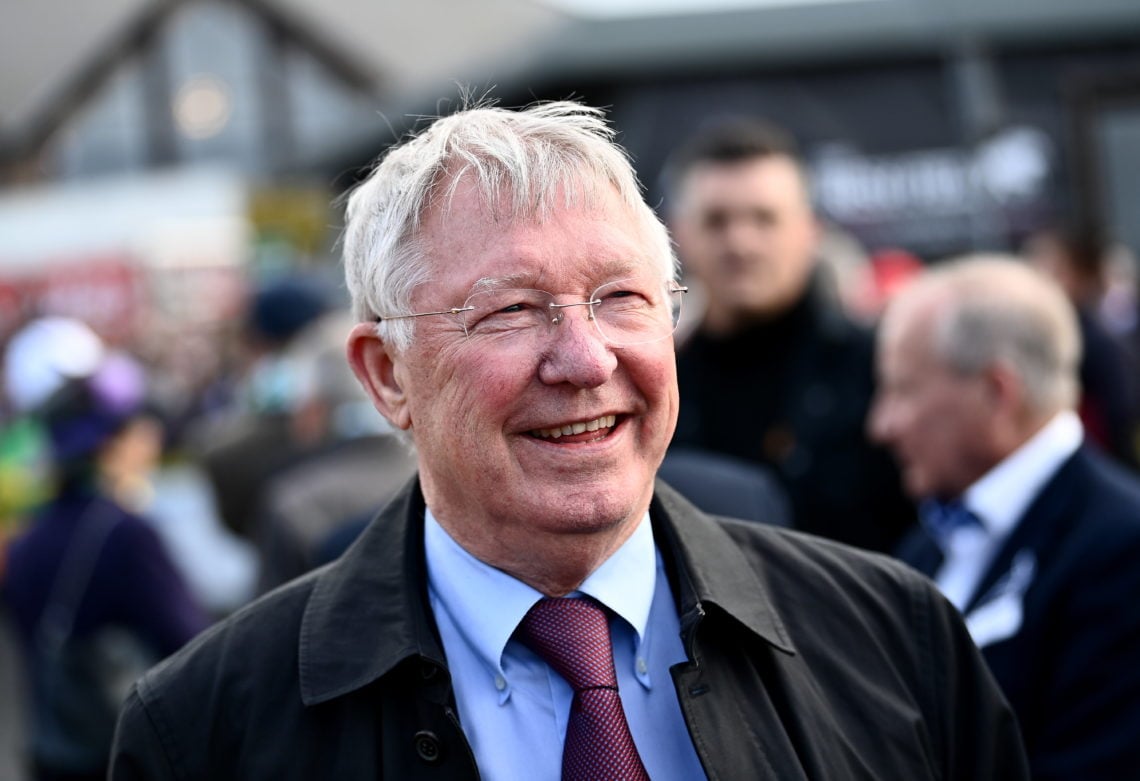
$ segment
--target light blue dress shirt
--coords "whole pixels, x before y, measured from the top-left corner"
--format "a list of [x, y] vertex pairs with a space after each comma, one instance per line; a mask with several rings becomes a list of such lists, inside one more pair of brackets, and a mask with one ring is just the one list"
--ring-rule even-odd
[[[430, 602], [438, 625], [452, 678], [462, 727], [473, 750], [482, 778], [488, 781], [557, 781], [561, 776], [561, 752], [573, 694], [568, 684], [536, 655], [511, 638], [519, 622], [543, 594], [511, 576], [476, 559], [454, 541], [427, 510], [425, 536]], [[649, 776], [656, 781], [689, 781], [706, 778], [683, 720], [669, 668], [685, 659], [675, 605], [647, 513], [631, 537], [570, 596], [588, 594], [616, 613], [610, 625], [619, 690], [631, 731]]]

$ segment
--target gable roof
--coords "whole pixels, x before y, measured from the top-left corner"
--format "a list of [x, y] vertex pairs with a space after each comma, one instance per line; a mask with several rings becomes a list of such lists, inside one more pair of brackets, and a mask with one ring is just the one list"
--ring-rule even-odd
[[175, 10], [192, 3], [221, 2], [248, 7], [279, 35], [306, 49], [346, 84], [376, 97], [378, 110], [423, 110], [431, 105], [426, 97], [454, 93], [456, 83], [525, 91], [531, 85], [668, 70], [735, 61], [758, 65], [870, 56], [896, 51], [938, 55], [969, 39], [1012, 41], [1067, 41], [1140, 32], [1140, 3], [1135, 0], [1035, 0], [1030, 14], [1022, 0], [851, 0], [839, 3], [758, 2], [758, 7], [742, 10], [605, 19], [575, 18], [540, 0], [420, 0], [397, 3], [360, 0], [37, 0], [6, 4], [0, 52], [0, 163], [33, 153], [132, 56], [146, 49]]

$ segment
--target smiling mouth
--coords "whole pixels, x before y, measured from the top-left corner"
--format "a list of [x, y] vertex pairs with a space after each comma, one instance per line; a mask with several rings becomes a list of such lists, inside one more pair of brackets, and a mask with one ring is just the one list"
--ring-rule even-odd
[[605, 415], [598, 418], [588, 421], [574, 423], [552, 428], [536, 429], [528, 432], [531, 436], [541, 439], [558, 439], [565, 436], [571, 436], [583, 434], [589, 432], [599, 432], [595, 439], [606, 436], [616, 423], [616, 415]]

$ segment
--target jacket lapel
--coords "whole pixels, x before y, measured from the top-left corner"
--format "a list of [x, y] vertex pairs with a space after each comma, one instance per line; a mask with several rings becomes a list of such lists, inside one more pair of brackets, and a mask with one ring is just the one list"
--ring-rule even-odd
[[673, 558], [675, 595], [683, 627], [702, 616], [707, 604], [714, 604], [772, 646], [787, 654], [795, 654], [795, 650], [764, 583], [754, 572], [736, 544], [713, 520], [699, 511], [667, 484], [658, 480], [651, 509], [659, 545], [665, 555]]
[[[700, 638], [708, 632], [705, 622], [733, 621], [774, 650], [778, 656], [795, 660], [798, 655], [765, 583], [723, 528], [662, 482], [658, 481], [651, 512], [658, 544], [668, 568], [681, 620], [682, 638], [692, 663], [675, 666], [672, 671], [680, 703], [691, 732], [693, 723], [729, 735], [738, 734], [739, 724], [725, 722], [725, 712], [749, 713], [748, 734], [764, 736], [762, 751], [748, 752], [737, 742], [734, 751], [705, 750], [702, 754], [712, 777], [734, 778], [753, 777], [777, 778], [792, 781], [808, 778], [801, 755], [810, 755], [811, 747], [797, 745], [775, 701], [785, 687], [774, 678], [752, 690], [745, 710], [736, 712], [727, 699], [739, 695], [740, 680], [734, 677], [735, 662], [725, 657], [723, 643], [703, 644]], [[701, 695], [707, 689], [719, 692], [717, 697]], [[734, 742], [726, 736], [726, 747]], [[794, 660], [790, 666], [799, 669]]]
[[428, 609], [423, 531], [424, 505], [417, 478], [413, 479], [368, 526], [342, 558], [321, 570], [303, 616], [299, 640], [299, 670], [302, 698], [306, 705], [322, 702], [372, 683], [409, 657], [418, 657], [438, 667], [444, 666], [444, 656]]
[[[1029, 563], [1036, 569], [1036, 560], [1051, 541], [1057, 538], [1058, 528], [1072, 516], [1072, 504], [1078, 500], [1077, 489], [1088, 467], [1088, 455], [1081, 449], [1066, 461], [1046, 484], [1019, 521], [988, 567], [963, 612], [967, 619], [974, 613], [995, 600], [1016, 595], [1019, 601], [1030, 584], [1026, 580]], [[1031, 583], [1033, 572], [1028, 574]]]

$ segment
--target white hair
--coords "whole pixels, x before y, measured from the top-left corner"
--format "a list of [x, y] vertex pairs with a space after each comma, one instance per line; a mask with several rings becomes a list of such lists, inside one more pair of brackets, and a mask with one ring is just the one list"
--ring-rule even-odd
[[[614, 142], [614, 133], [600, 110], [570, 101], [541, 103], [516, 111], [480, 104], [434, 121], [426, 129], [389, 150], [348, 201], [344, 242], [345, 274], [356, 320], [374, 321], [381, 315], [408, 314], [413, 290], [429, 280], [429, 268], [419, 230], [428, 209], [445, 203], [462, 179], [474, 181], [486, 203], [505, 206], [511, 219], [544, 219], [557, 204], [594, 203], [607, 188], [613, 188], [637, 218], [666, 279], [676, 278], [678, 263], [664, 225], [644, 200], [640, 185], [625, 151]], [[380, 321], [379, 333], [401, 350], [410, 344], [413, 320]]]
[[[1081, 355], [1081, 339], [1075, 309], [1058, 284], [1011, 255], [973, 255], [942, 263], [923, 276], [914, 287], [918, 289], [940, 289], [949, 293], [949, 305], [937, 323], [933, 347], [949, 367], [963, 374], [976, 374], [999, 360], [1013, 367], [1022, 380], [1029, 406], [1042, 413], [1075, 407], [1079, 392], [1078, 368]], [[904, 290], [900, 297], [909, 295], [910, 290]]]

